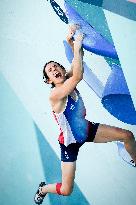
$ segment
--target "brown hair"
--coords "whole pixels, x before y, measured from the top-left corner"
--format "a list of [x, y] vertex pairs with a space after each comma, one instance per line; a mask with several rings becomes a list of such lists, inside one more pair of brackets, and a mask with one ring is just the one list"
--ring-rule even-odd
[[[46, 84], [48, 84], [48, 80], [49, 78], [45, 70], [46, 66], [50, 63], [55, 63], [63, 69], [65, 70], [65, 68], [59, 63], [52, 60], [48, 62], [44, 65], [43, 72], [43, 79]], [[53, 82], [51, 87], [53, 87], [51, 88], [55, 87], [54, 83]]]

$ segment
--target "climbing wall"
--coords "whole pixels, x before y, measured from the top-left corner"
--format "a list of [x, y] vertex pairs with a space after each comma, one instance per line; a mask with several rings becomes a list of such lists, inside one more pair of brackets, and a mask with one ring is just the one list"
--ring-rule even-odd
[[[39, 182], [44, 181], [48, 183], [53, 183], [61, 180], [60, 157], [60, 152], [57, 139], [59, 130], [53, 119], [48, 99], [51, 87], [44, 85], [42, 78], [42, 69], [44, 64], [49, 60], [55, 60], [61, 63], [66, 67], [71, 67], [65, 54], [63, 42], [67, 32], [67, 24], [61, 21], [52, 8], [49, 1], [40, 1], [36, 0], [22, 1], [13, 0], [9, 2], [5, 0], [0, 2], [0, 25], [1, 29], [0, 36], [0, 164], [1, 168], [0, 177], [0, 204], [5, 205], [29, 205], [34, 204], [33, 199], [35, 193]], [[98, 144], [89, 143], [84, 145], [81, 149], [78, 157], [74, 191], [70, 197], [64, 197], [51, 194], [47, 195], [43, 203], [49, 205], [118, 205], [136, 204], [135, 194], [136, 184], [136, 170], [121, 159], [118, 154], [116, 143]], [[118, 62], [113, 61], [104, 57], [95, 55], [85, 51], [85, 61], [100, 80], [105, 84], [110, 73], [111, 64], [118, 63], [122, 68], [132, 99], [133, 104], [136, 108], [135, 76], [136, 74], [135, 67], [136, 63], [135, 61], [136, 51], [135, 47], [136, 19], [136, 6], [135, 2], [122, 0], [118, 1], [70, 0], [65, 1], [73, 8], [88, 22], [109, 41], [115, 45], [119, 58]], [[83, 80], [78, 87], [83, 97], [87, 110], [87, 119], [97, 122], [118, 126], [133, 131], [136, 137], [136, 125], [131, 125], [119, 120], [108, 112], [103, 106], [100, 99]], [[56, 2], [65, 10], [64, 3], [62, 0]]]

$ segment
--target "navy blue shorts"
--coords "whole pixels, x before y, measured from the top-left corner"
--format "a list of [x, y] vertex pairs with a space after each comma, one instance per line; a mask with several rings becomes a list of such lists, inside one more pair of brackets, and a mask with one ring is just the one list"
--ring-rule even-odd
[[78, 152], [79, 152], [79, 148], [86, 142], [93, 142], [94, 139], [99, 125], [99, 123], [90, 123], [90, 128], [89, 135], [84, 143], [73, 143], [67, 146], [67, 148], [64, 144], [58, 143], [60, 144], [61, 152], [61, 161], [66, 162], [73, 162], [77, 160]]

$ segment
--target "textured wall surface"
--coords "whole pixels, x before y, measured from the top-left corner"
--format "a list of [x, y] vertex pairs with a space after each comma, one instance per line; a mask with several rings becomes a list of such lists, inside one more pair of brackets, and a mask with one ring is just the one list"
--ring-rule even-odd
[[[42, 68], [45, 62], [51, 59], [58, 61], [68, 68], [70, 66], [66, 58], [63, 45], [67, 30], [67, 25], [58, 19], [49, 2], [36, 0], [22, 1], [13, 0], [11, 1], [4, 0], [0, 2], [0, 25], [1, 29], [0, 36], [0, 165], [1, 169], [0, 176], [0, 204], [5, 205], [29, 205], [34, 204], [33, 199], [37, 186], [41, 181], [52, 182], [59, 181], [61, 177], [60, 162], [60, 152], [57, 139], [59, 130], [52, 117], [48, 99], [50, 88], [44, 85], [42, 79]], [[89, 143], [84, 145], [81, 149], [78, 157], [74, 191], [70, 197], [65, 197], [49, 194], [43, 203], [49, 205], [121, 205], [136, 204], [135, 192], [136, 188], [136, 169], [125, 163], [118, 155], [116, 143], [98, 144]], [[108, 1], [66, 0], [70, 5], [78, 11], [80, 15], [90, 23], [103, 35], [110, 41], [114, 43], [118, 53], [120, 62], [135, 106], [136, 108], [136, 85], [135, 80], [136, 72], [135, 68], [136, 62], [136, 51], [135, 47], [136, 37], [136, 24], [135, 20], [136, 16], [136, 4], [125, 1]], [[90, 88], [82, 81], [78, 87], [84, 99], [87, 110], [87, 118], [93, 121], [118, 126], [133, 131], [136, 138], [136, 126], [126, 124], [118, 120], [108, 113], [103, 107], [100, 100]], [[101, 80], [105, 83], [110, 70], [109, 61], [101, 57], [85, 52], [85, 60], [88, 64]], [[62, 0], [58, 0], [57, 2], [64, 8]]]

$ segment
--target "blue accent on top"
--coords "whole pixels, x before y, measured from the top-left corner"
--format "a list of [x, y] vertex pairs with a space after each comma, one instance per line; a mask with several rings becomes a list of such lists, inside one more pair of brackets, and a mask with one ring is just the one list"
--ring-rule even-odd
[[77, 96], [78, 94], [78, 99], [77, 101], [73, 100], [71, 96], [69, 94], [65, 111], [63, 112], [71, 128], [71, 130], [77, 142], [81, 143], [85, 141], [88, 135], [88, 122], [85, 118], [85, 116], [86, 110], [82, 99], [78, 91], [76, 89]]

